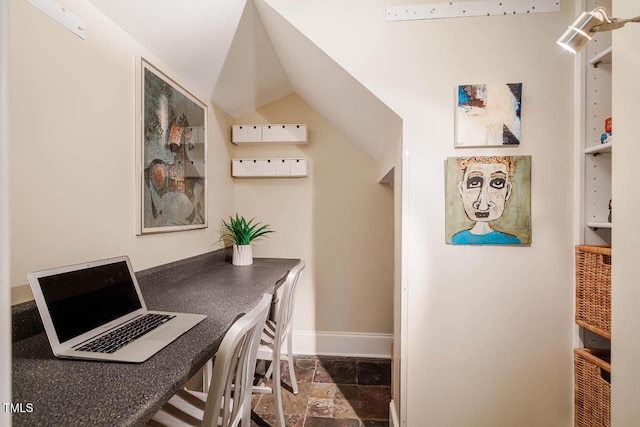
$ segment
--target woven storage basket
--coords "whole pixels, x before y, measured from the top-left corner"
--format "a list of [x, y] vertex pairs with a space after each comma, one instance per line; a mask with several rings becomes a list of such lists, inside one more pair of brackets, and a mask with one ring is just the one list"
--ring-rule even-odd
[[610, 353], [606, 351], [577, 348], [574, 352], [575, 384], [575, 427], [611, 427], [611, 387], [610, 382], [611, 366], [609, 362]]
[[611, 340], [611, 248], [600, 246], [576, 245], [576, 323], [606, 338]]

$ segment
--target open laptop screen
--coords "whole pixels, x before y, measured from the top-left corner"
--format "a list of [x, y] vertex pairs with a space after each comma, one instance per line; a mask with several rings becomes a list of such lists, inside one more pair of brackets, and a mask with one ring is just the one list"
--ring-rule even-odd
[[117, 262], [38, 278], [39, 283], [60, 343], [70, 340], [93, 329], [134, 311], [142, 307], [126, 261]]

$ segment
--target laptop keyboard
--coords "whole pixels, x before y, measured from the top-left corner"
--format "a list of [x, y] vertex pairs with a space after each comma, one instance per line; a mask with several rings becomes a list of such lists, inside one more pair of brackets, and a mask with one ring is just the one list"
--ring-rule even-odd
[[76, 349], [82, 351], [102, 353], [113, 353], [139, 337], [148, 333], [175, 317], [174, 315], [168, 315], [149, 313], [105, 335]]

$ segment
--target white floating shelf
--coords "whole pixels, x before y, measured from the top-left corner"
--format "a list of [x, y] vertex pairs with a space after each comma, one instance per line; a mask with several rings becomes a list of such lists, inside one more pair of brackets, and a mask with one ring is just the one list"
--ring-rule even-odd
[[612, 62], [612, 47], [609, 47], [603, 51], [599, 54], [590, 59], [589, 64], [595, 67], [602, 63], [603, 64], [611, 64]]
[[606, 222], [588, 222], [587, 224], [589, 228], [596, 229], [602, 228], [603, 229], [611, 229], [612, 227], [612, 223]]
[[284, 178], [303, 177], [307, 176], [307, 158], [264, 158], [256, 159], [251, 158], [247, 159], [232, 159], [232, 176], [238, 178], [275, 178], [279, 177]]
[[232, 142], [239, 145], [244, 144], [283, 143], [308, 144], [307, 124], [247, 124], [245, 125], [232, 125]]
[[586, 149], [585, 150], [585, 154], [594, 154], [607, 153], [611, 153], [613, 148], [613, 142], [609, 142], [607, 143], [593, 146]]

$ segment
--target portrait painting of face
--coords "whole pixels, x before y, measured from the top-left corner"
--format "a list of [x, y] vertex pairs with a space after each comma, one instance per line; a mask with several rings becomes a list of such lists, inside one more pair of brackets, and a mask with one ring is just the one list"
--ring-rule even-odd
[[530, 182], [531, 160], [530, 156], [474, 156], [447, 159], [446, 204], [445, 226], [446, 230], [446, 242], [450, 244], [505, 244], [518, 245], [531, 243]]

